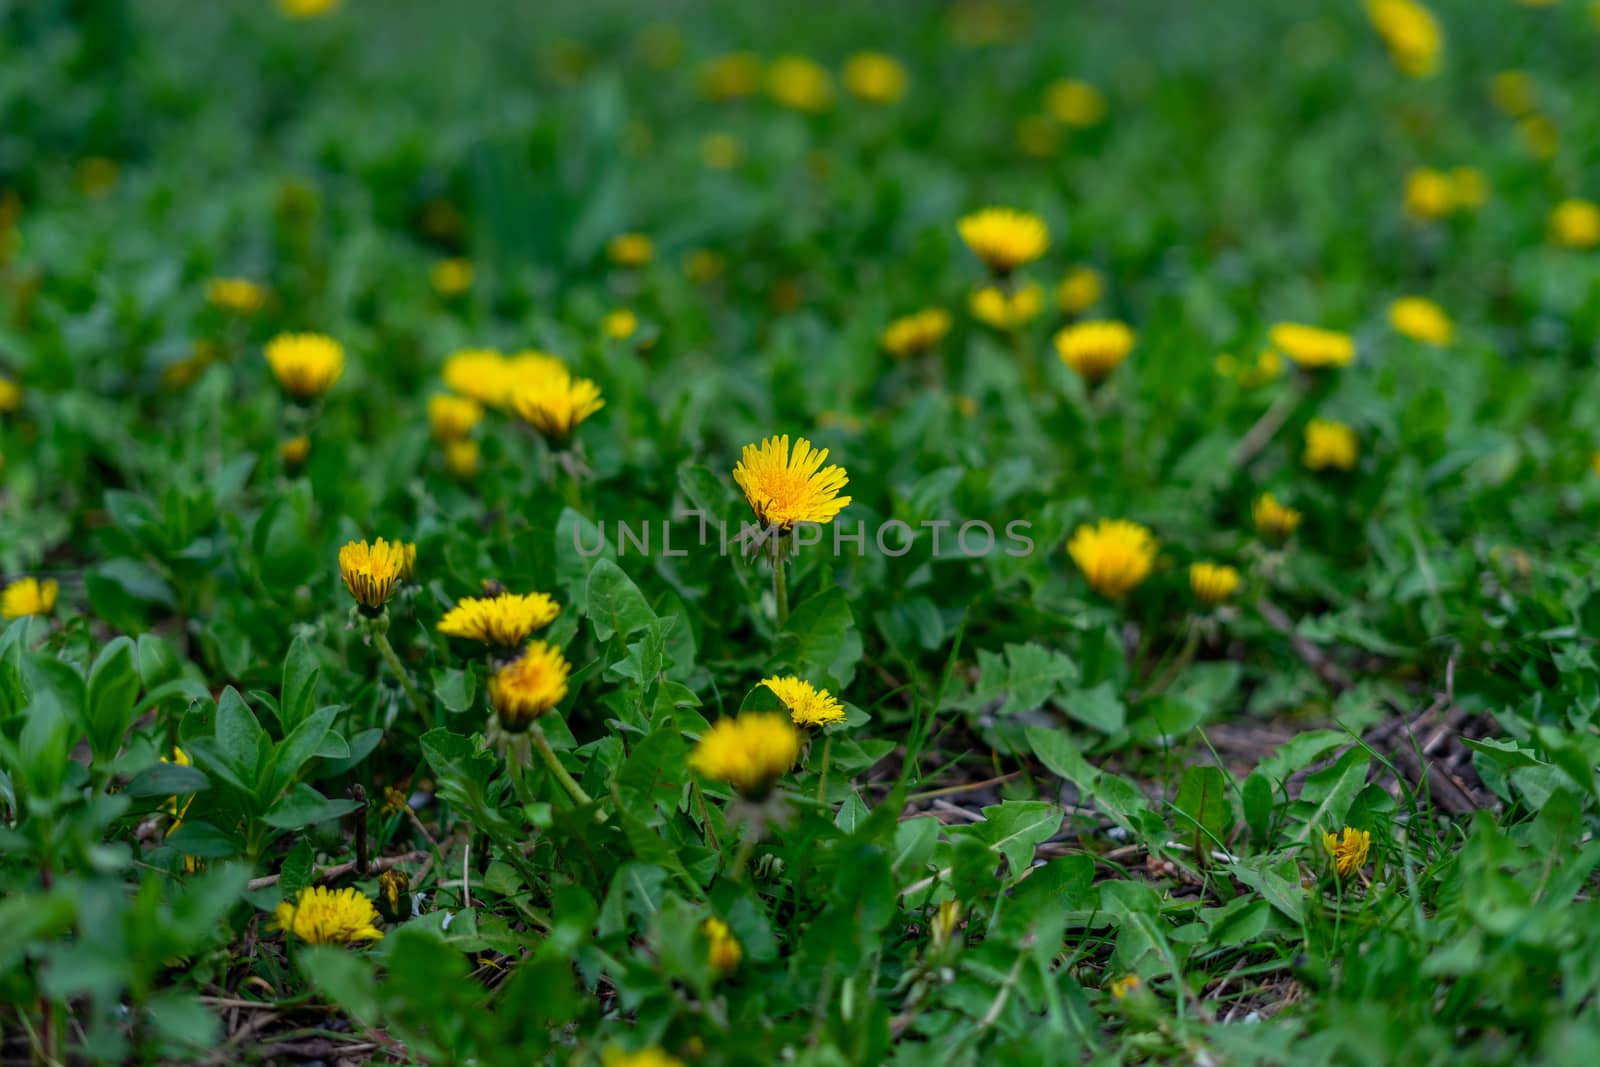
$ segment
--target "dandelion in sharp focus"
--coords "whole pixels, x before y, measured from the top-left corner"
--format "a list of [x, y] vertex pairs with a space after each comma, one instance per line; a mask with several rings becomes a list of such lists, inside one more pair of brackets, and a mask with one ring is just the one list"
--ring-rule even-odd
[[348, 944], [361, 941], [381, 939], [384, 935], [377, 925], [379, 916], [372, 901], [353, 887], [336, 890], [314, 885], [302, 890], [294, 902], [284, 901], [277, 906], [274, 915], [275, 927], [309, 944]]
[[797, 725], [805, 727], [820, 727], [844, 722], [846, 718], [845, 710], [836, 698], [825, 689], [820, 689], [795, 676], [781, 677], [776, 676], [761, 680], [760, 684], [775, 694], [788, 710], [792, 721]]
[[339, 551], [339, 566], [341, 577], [348, 591], [365, 613], [375, 613], [382, 609], [394, 590], [395, 585], [403, 579], [409, 568], [404, 543], [379, 538], [370, 545], [365, 540], [347, 543]]
[[560, 609], [551, 597], [543, 593], [522, 594], [503, 593], [487, 598], [468, 597], [459, 601], [439, 621], [437, 628], [444, 635], [476, 641], [499, 648], [513, 648], [520, 645], [532, 632], [547, 625], [557, 617]]
[[828, 524], [851, 501], [851, 497], [838, 494], [848, 482], [847, 472], [838, 465], [822, 466], [828, 455], [828, 449], [815, 449], [805, 437], [796, 440], [791, 454], [789, 435], [764, 438], [759, 445], [747, 445], [733, 471], [733, 477], [761, 523], [788, 532], [797, 522]]

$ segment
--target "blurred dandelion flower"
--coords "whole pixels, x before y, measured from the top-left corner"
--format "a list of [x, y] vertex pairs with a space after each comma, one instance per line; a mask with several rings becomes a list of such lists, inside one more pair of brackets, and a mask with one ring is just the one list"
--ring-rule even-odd
[[1408, 214], [1419, 220], [1436, 220], [1447, 216], [1456, 208], [1455, 185], [1448, 174], [1432, 168], [1415, 168], [1407, 176], [1404, 195], [1405, 208]]
[[474, 268], [471, 260], [463, 257], [443, 259], [434, 264], [430, 272], [431, 284], [436, 293], [448, 300], [464, 295], [471, 287], [474, 279]]
[[1359, 830], [1345, 826], [1342, 839], [1333, 832], [1324, 832], [1323, 843], [1329, 855], [1336, 874], [1342, 878], [1357, 872], [1367, 861], [1372, 836], [1369, 831]]
[[281, 440], [278, 449], [278, 456], [280, 461], [284, 466], [292, 471], [302, 467], [308, 459], [311, 449], [311, 441], [309, 436], [303, 434]]
[[800, 735], [794, 724], [781, 714], [746, 713], [733, 718], [720, 719], [701, 737], [690, 758], [690, 767], [705, 777], [728, 784], [747, 799], [760, 800], [768, 794], [778, 778], [787, 772], [799, 757]]
[[1553, 121], [1548, 116], [1541, 114], [1530, 114], [1521, 119], [1517, 125], [1518, 134], [1529, 153], [1537, 159], [1547, 160], [1555, 157], [1560, 145], [1560, 134]]
[[1085, 81], [1074, 79], [1061, 79], [1052, 83], [1046, 88], [1044, 96], [1045, 107], [1051, 117], [1063, 125], [1074, 128], [1086, 128], [1095, 126], [1103, 120], [1107, 111], [1105, 97], [1098, 88]]
[[625, 308], [617, 308], [606, 314], [602, 320], [602, 331], [605, 336], [614, 340], [627, 340], [638, 330], [638, 317], [632, 310]]
[[602, 1053], [601, 1060], [602, 1067], [686, 1067], [683, 1061], [653, 1045], [634, 1052], [628, 1052], [613, 1048], [608, 1048]]
[[886, 328], [882, 336], [882, 346], [896, 359], [905, 359], [934, 349], [949, 331], [952, 322], [950, 314], [942, 308], [928, 308], [893, 320]]
[[560, 609], [557, 603], [547, 594], [537, 592], [530, 594], [503, 593], [489, 598], [467, 597], [457, 602], [441, 619], [437, 626], [438, 631], [448, 636], [472, 640], [500, 648], [510, 648], [520, 645], [534, 631], [547, 625], [557, 617]]
[[1271, 492], [1261, 494], [1252, 504], [1252, 516], [1254, 525], [1259, 535], [1270, 542], [1281, 543], [1289, 538], [1299, 526], [1303, 517], [1300, 511], [1280, 503]]
[[1122, 1001], [1141, 987], [1141, 979], [1135, 974], [1128, 974], [1115, 979], [1109, 984], [1109, 989], [1113, 998], [1118, 1001]]
[[712, 100], [725, 101], [747, 97], [756, 93], [760, 88], [763, 76], [763, 65], [759, 57], [749, 52], [737, 52], [719, 56], [707, 61], [701, 68], [700, 77], [703, 90]]
[[431, 431], [436, 440], [443, 442], [465, 438], [481, 420], [484, 413], [482, 405], [473, 398], [446, 394], [435, 394], [429, 397], [427, 410]]
[[1535, 107], [1534, 82], [1531, 75], [1525, 70], [1512, 69], [1497, 72], [1490, 82], [1490, 95], [1497, 109], [1509, 117], [1516, 118], [1532, 112]]
[[1304, 324], [1284, 322], [1274, 325], [1268, 335], [1274, 349], [1302, 368], [1315, 369], [1344, 367], [1352, 363], [1355, 357], [1355, 347], [1353, 339], [1349, 334]]
[[55, 579], [41, 581], [34, 577], [26, 577], [10, 583], [0, 595], [0, 617], [15, 619], [27, 616], [46, 615], [53, 611], [58, 598], [59, 586]]
[[[370, 545], [365, 540], [349, 542], [339, 549], [338, 561], [341, 577], [348, 591], [361, 607], [370, 613], [378, 612], [390, 597], [396, 584], [404, 579], [409, 570], [407, 546], [403, 543], [379, 538]], [[414, 561], [414, 546], [409, 555]]]
[[477, 471], [479, 458], [479, 447], [478, 442], [469, 438], [461, 438], [447, 441], [442, 444], [446, 467], [453, 476], [463, 480], [469, 480], [474, 477]]
[[379, 917], [372, 901], [353, 887], [335, 890], [320, 886], [312, 886], [301, 890], [295, 902], [283, 901], [276, 908], [274, 918], [276, 927], [308, 944], [346, 944], [366, 940], [379, 940], [385, 935], [376, 926]]
[[1488, 179], [1480, 169], [1468, 166], [1457, 166], [1449, 172], [1452, 199], [1460, 209], [1477, 209], [1487, 202], [1489, 195]]
[[988, 207], [959, 219], [958, 230], [961, 238], [976, 256], [994, 272], [1002, 276], [1042, 256], [1049, 246], [1049, 234], [1045, 223], [1039, 216], [1007, 207]]
[[326, 16], [336, 11], [341, 5], [341, 0], [278, 0], [278, 8], [285, 17], [298, 20], [307, 20]]
[[242, 315], [250, 315], [260, 310], [266, 304], [267, 292], [264, 287], [248, 279], [229, 277], [212, 278], [206, 285], [206, 298], [211, 305], [220, 309]]
[[1097, 385], [1105, 380], [1130, 353], [1135, 343], [1136, 335], [1130, 327], [1120, 321], [1087, 321], [1068, 326], [1055, 335], [1054, 341], [1060, 360], [1091, 385]]
[[1062, 312], [1070, 316], [1077, 316], [1101, 300], [1104, 288], [1103, 279], [1099, 272], [1090, 267], [1079, 265], [1070, 269], [1057, 287], [1057, 305]]
[[532, 641], [520, 657], [496, 670], [489, 680], [489, 697], [502, 729], [513, 734], [525, 732], [537, 719], [550, 711], [567, 696], [570, 666], [559, 649], [543, 641]]
[[0, 414], [9, 414], [14, 413], [20, 409], [23, 392], [21, 386], [8, 378], [0, 377]]
[[1439, 305], [1425, 298], [1412, 296], [1398, 299], [1391, 304], [1389, 310], [1389, 321], [1394, 329], [1407, 338], [1437, 346], [1449, 345], [1453, 336], [1453, 324], [1448, 316]]
[[1151, 571], [1157, 552], [1157, 543], [1149, 528], [1131, 521], [1119, 519], [1102, 519], [1095, 525], [1080, 525], [1068, 543], [1068, 553], [1095, 591], [1110, 599], [1119, 599], [1144, 581]]
[[867, 51], [854, 54], [845, 63], [842, 76], [847, 91], [863, 102], [878, 105], [888, 105], [896, 103], [906, 94], [908, 77], [904, 66], [893, 57], [883, 53]]
[[1552, 236], [1557, 243], [1568, 248], [1587, 249], [1600, 245], [1600, 207], [1590, 201], [1579, 199], [1568, 199], [1561, 202], [1552, 210], [1549, 221]]
[[605, 403], [598, 385], [589, 379], [573, 378], [563, 371], [560, 375], [552, 375], [518, 385], [512, 397], [512, 405], [518, 416], [534, 427], [553, 444], [562, 445], [569, 440], [577, 426], [601, 409]]
[[1308, 469], [1315, 471], [1333, 469], [1348, 471], [1354, 468], [1359, 454], [1358, 439], [1353, 429], [1347, 425], [1336, 421], [1313, 418], [1307, 424], [1304, 431], [1305, 443], [1303, 462]]
[[711, 968], [724, 976], [731, 975], [738, 967], [742, 959], [742, 947], [725, 922], [715, 917], [709, 917], [702, 922], [700, 929], [707, 942], [707, 960]]
[[1036, 283], [1028, 282], [1008, 289], [999, 285], [987, 285], [974, 290], [969, 299], [969, 310], [975, 319], [997, 330], [1008, 332], [1021, 328], [1038, 316], [1043, 309], [1044, 299], [1043, 289]]
[[828, 455], [828, 449], [815, 449], [805, 437], [797, 439], [791, 454], [789, 435], [767, 437], [759, 443], [745, 446], [732, 474], [760, 523], [788, 532], [797, 523], [830, 523], [852, 498], [838, 494], [848, 482], [847, 471], [838, 465], [822, 466]]
[[1388, 48], [1395, 66], [1409, 77], [1424, 77], [1437, 72], [1444, 41], [1438, 23], [1429, 10], [1415, 0], [1367, 0], [1366, 6], [1370, 20]]
[[1234, 567], [1208, 562], [1196, 562], [1191, 565], [1189, 572], [1191, 590], [1196, 599], [1206, 605], [1215, 606], [1229, 599], [1239, 587], [1241, 580], [1239, 572]]
[[612, 263], [620, 267], [637, 268], [647, 265], [652, 259], [654, 254], [653, 240], [645, 234], [630, 232], [614, 236], [607, 244], [607, 254]]
[[796, 676], [779, 677], [775, 676], [763, 680], [760, 684], [770, 690], [788, 709], [792, 720], [796, 725], [806, 727], [820, 727], [844, 722], [846, 718], [845, 710], [838, 700], [825, 689], [819, 689]]
[[464, 349], [454, 352], [446, 358], [441, 371], [442, 380], [449, 389], [489, 407], [501, 408], [507, 405], [513, 375], [509, 361], [501, 352], [491, 349]]
[[265, 345], [265, 354], [272, 372], [282, 388], [297, 400], [308, 401], [324, 395], [342, 376], [344, 364], [344, 352], [340, 343], [325, 335], [313, 333], [293, 333], [277, 335]]
[[789, 109], [813, 113], [826, 110], [832, 102], [832, 79], [827, 70], [808, 57], [796, 55], [786, 55], [774, 59], [767, 69], [766, 82], [768, 95], [778, 104]]

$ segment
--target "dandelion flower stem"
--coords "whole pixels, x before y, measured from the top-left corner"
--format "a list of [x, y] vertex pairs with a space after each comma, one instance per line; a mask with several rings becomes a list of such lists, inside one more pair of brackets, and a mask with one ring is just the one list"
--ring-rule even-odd
[[742, 882], [749, 859], [757, 842], [758, 835], [754, 827], [748, 827], [733, 861], [729, 876], [731, 881], [736, 884]]
[[423, 718], [425, 705], [385, 634], [374, 628], [371, 633], [378, 650], [391, 670], [399, 679], [415, 714]]
[[832, 737], [831, 733], [825, 735], [817, 796], [818, 801], [826, 804], [826, 793], [830, 763]]
[[774, 562], [774, 591], [777, 623], [780, 628], [784, 627], [787, 623], [789, 611], [788, 606], [786, 575], [786, 565], [782, 560]]
[[529, 733], [545, 764], [576, 804], [584, 807], [593, 803], [592, 799], [563, 766], [552, 749], [540, 725], [536, 722], [529, 727]]

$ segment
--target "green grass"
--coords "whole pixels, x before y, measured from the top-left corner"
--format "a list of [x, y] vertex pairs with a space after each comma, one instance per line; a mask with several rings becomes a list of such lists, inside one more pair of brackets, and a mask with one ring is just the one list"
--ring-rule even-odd
[[[14, 412], [0, 399], [0, 576], [57, 581], [54, 610], [0, 629], [0, 1061], [593, 1063], [653, 1048], [691, 1064], [1592, 1062], [1600, 1047], [1600, 928], [1595, 912], [1600, 618], [1600, 252], [1553, 241], [1549, 215], [1562, 199], [1600, 197], [1600, 104], [1591, 87], [1599, 25], [1581, 1], [1433, 0], [1444, 43], [1434, 77], [1401, 74], [1359, 3], [1105, 3], [525, 5], [352, 1], [326, 19], [288, 20], [272, 3], [0, 3], [0, 377], [22, 387]], [[464, 348], [551, 352], [601, 388], [606, 404], [560, 449], [505, 410], [475, 426], [476, 474], [453, 474], [426, 414], [448, 356]], [[809, 437], [848, 471], [851, 505], [787, 562], [784, 613], [768, 565], [717, 545], [752, 514], [731, 473], [743, 447], [775, 434]], [[572, 664], [568, 691], [534, 734], [507, 735], [487, 697], [494, 657], [436, 629], [443, 612], [489, 583], [553, 595], [562, 611], [540, 634]], [[798, 675], [842, 700], [847, 721], [816, 735], [767, 798], [745, 800], [689, 763], [712, 722], [778, 705], [760, 680]], [[956, 236], [958, 218], [990, 203], [1038, 212], [1053, 240], [1023, 275], [1043, 286], [1045, 310], [1018, 331], [991, 330], [967, 310], [985, 269]], [[810, 56], [834, 73], [832, 104], [816, 114], [705, 94], [702, 64], [732, 51]], [[1076, 317], [1127, 321], [1138, 342], [1102, 388], [1090, 389], [1055, 356], [1056, 285], [1076, 265], [1100, 272], [1104, 293]], [[1122, 599], [1097, 595], [1065, 548], [1077, 527], [1107, 517], [1142, 522], [1160, 542], [1150, 575]], [[273, 912], [318, 884], [376, 900], [381, 940], [318, 946], [279, 931]], [[416, 544], [416, 569], [376, 623], [353, 611], [336, 562], [342, 544], [381, 536]], [[1251, 368], [1284, 320], [1347, 331], [1359, 353], [1348, 368], [1250, 377], [1219, 372], [1219, 353]], [[262, 348], [287, 331], [320, 331], [343, 343], [344, 375], [316, 404], [294, 405], [273, 380]], [[1407, 216], [1406, 179], [1417, 167], [1478, 169], [1490, 196], [1432, 222]], [[1560, 143], [1542, 157], [1489, 95], [1493, 75], [1522, 68]], [[853, 100], [837, 74], [865, 48], [903, 62], [910, 89], [887, 107]], [[953, 316], [934, 352], [896, 362], [880, 346], [890, 320], [929, 306]], [[1310, 471], [1301, 460], [1311, 417], [1349, 424], [1360, 444], [1354, 469]], [[1105, 120], [1077, 129], [1043, 118], [1047, 86], [1068, 76], [1104, 92]], [[1401, 296], [1427, 296], [1454, 320], [1448, 345], [1407, 340], [1388, 321]], [[1237, 567], [1242, 584], [1220, 608], [1197, 603], [1187, 569], [1208, 559]], [[1286, 544], [1257, 535], [1251, 505], [1266, 491], [1304, 513]], [[249, 315], [207, 303], [211, 278], [247, 277], [269, 294]], [[1360, 869], [1337, 877], [1323, 835], [1350, 827], [1372, 834]], [[742, 956], [732, 974], [712, 967], [705, 919], [724, 921]], [[649, 265], [612, 265], [607, 242], [627, 231], [651, 236]], [[430, 273], [451, 257], [473, 264], [467, 292], [441, 295]], [[973, 521], [997, 531], [992, 552], [964, 553], [955, 533]], [[708, 166], [704, 140], [734, 138], [733, 166]], [[602, 323], [621, 308], [639, 327], [619, 340]]]

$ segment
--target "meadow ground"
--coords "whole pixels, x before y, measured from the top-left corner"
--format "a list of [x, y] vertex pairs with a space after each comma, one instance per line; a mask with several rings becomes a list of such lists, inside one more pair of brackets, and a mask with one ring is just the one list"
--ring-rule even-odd
[[1600, 6], [1581, 0], [1112, 0], [782, 4], [39, 0], [0, 5], [0, 1062], [723, 1064], [1592, 1064], [1600, 1057], [1599, 742], [1600, 513]]

